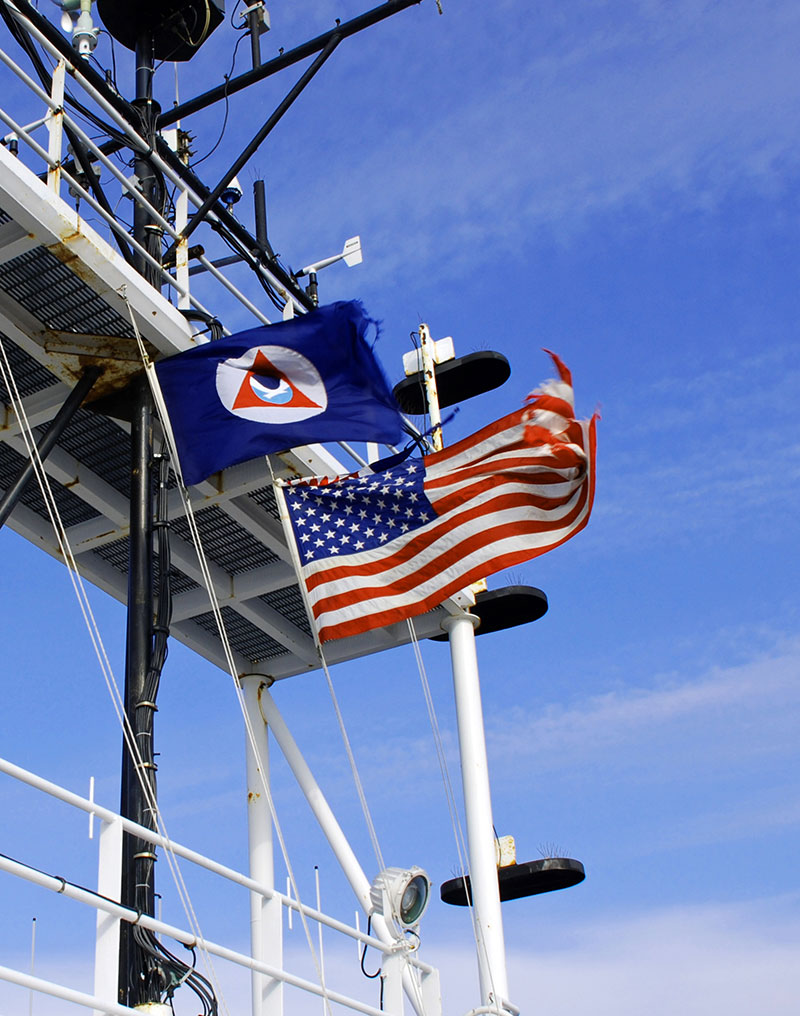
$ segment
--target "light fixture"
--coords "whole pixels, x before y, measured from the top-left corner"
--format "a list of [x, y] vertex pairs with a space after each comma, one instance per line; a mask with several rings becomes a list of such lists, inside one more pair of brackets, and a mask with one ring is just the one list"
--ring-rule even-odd
[[393, 923], [400, 934], [409, 931], [415, 931], [427, 907], [430, 897], [430, 879], [426, 872], [417, 866], [409, 868], [386, 868], [374, 880], [371, 886], [370, 896], [374, 914], [380, 914]]

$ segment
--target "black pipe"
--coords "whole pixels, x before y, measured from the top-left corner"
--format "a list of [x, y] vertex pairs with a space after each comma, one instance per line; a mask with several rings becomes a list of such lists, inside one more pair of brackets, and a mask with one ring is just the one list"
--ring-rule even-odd
[[256, 234], [256, 239], [260, 250], [273, 256], [274, 254], [268, 240], [266, 198], [265, 181], [257, 178], [254, 182], [254, 214]]
[[261, 66], [260, 23], [260, 11], [254, 7], [249, 10], [247, 16], [248, 31], [250, 35], [251, 51], [251, 62], [254, 70]]
[[340, 37], [334, 33], [322, 51], [305, 71], [282, 101], [223, 176], [223, 177], [196, 211], [181, 232], [181, 237], [186, 240], [202, 221], [218, 200], [233, 178], [243, 167], [287, 111], [332, 53], [340, 41]]
[[[141, 132], [148, 145], [153, 146], [157, 132], [155, 126], [160, 107], [153, 101], [152, 90], [154, 67], [154, 40], [151, 32], [143, 32], [137, 40], [135, 56], [136, 68], [135, 74], [136, 90], [135, 106], [140, 118]], [[162, 229], [153, 222], [151, 212], [139, 203], [134, 201], [134, 239], [145, 248], [150, 255], [160, 262]], [[148, 156], [136, 152], [134, 167], [140, 190], [149, 204], [154, 205], [156, 182], [155, 172]], [[139, 251], [135, 251], [135, 266], [138, 272], [156, 287], [160, 289], [160, 276]]]
[[[124, 707], [130, 736], [138, 743], [137, 708], [146, 699], [145, 688], [151, 660], [153, 611], [152, 578], [153, 537], [151, 511], [152, 501], [151, 468], [153, 429], [151, 400], [147, 382], [143, 378], [138, 385], [131, 429], [131, 489]], [[126, 833], [123, 837], [121, 904], [153, 915], [155, 898], [153, 871], [154, 850], [150, 844]], [[150, 773], [140, 769], [125, 739], [122, 756], [121, 815], [152, 828], [149, 802], [145, 800], [142, 783], [155, 787]], [[135, 1005], [160, 999], [141, 997], [144, 978], [143, 959], [135, 944], [132, 928], [124, 925], [121, 929], [119, 998], [121, 1004]]]
[[[38, 459], [44, 461], [61, 436], [97, 379], [103, 371], [101, 367], [90, 366], [85, 368], [80, 378], [51, 422], [41, 440], [37, 444]], [[29, 461], [23, 468], [17, 478], [5, 492], [0, 503], [0, 529], [4, 524], [16, 506], [34, 473], [33, 461]]]
[[217, 87], [174, 107], [159, 117], [158, 126], [162, 128], [235, 93], [288, 67], [324, 49], [333, 36], [344, 39], [393, 15], [411, 6], [419, 4], [422, 0], [388, 0], [378, 7], [354, 18], [288, 51], [252, 70], [244, 73]]
[[[141, 708], [149, 700], [146, 690], [153, 649], [153, 502], [151, 472], [153, 453], [153, 412], [150, 391], [145, 377], [136, 381], [131, 436], [131, 471], [125, 684], [124, 704], [127, 730], [138, 750], [133, 753], [127, 741], [123, 740], [120, 814], [150, 828], [155, 828], [153, 809], [156, 787], [152, 756], [152, 716]], [[121, 903], [153, 916], [155, 911], [155, 851], [151, 844], [124, 833], [122, 855]], [[131, 926], [121, 927], [119, 969], [119, 1003], [132, 1006], [161, 1000], [149, 977], [152, 963], [136, 940], [136, 930]], [[156, 104], [152, 100], [154, 49], [152, 32], [143, 32], [136, 41], [136, 109], [148, 145], [155, 139]], [[154, 230], [150, 211], [136, 203], [134, 207], [134, 238], [157, 259], [160, 254], [160, 231]], [[152, 205], [156, 182], [153, 167], [147, 157], [137, 153], [134, 166], [142, 193]], [[137, 250], [134, 264], [146, 281], [159, 285], [153, 268]], [[144, 750], [141, 738], [146, 737], [148, 750]]]
[[[211, 193], [207, 186], [181, 160], [160, 137], [156, 137], [156, 148], [160, 157], [181, 180], [194, 190], [199, 197], [205, 198]], [[251, 252], [258, 250], [257, 240], [234, 216], [229, 213], [221, 203], [217, 202], [212, 210], [219, 222], [211, 225], [219, 232], [224, 231], [241, 244], [246, 251]], [[273, 255], [269, 255], [266, 265], [281, 286], [290, 293], [308, 310], [312, 309], [312, 305], [301, 288], [297, 284], [295, 279], [278, 264]], [[166, 254], [165, 259], [170, 260]]]

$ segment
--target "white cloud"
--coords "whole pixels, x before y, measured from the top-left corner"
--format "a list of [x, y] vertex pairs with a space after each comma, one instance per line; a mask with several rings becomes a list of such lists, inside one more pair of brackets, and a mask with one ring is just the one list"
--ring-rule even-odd
[[706, 773], [711, 766], [796, 752], [796, 732], [800, 709], [800, 644], [794, 644], [749, 663], [724, 669], [715, 668], [695, 680], [656, 679], [648, 686], [626, 688], [595, 696], [568, 707], [557, 702], [536, 711], [518, 707], [509, 715], [489, 718], [488, 731], [492, 754], [497, 760], [512, 759], [539, 772], [611, 765], [634, 771], [660, 772], [668, 767], [673, 779], [695, 766], [695, 752], [687, 749], [686, 740], [700, 748]]

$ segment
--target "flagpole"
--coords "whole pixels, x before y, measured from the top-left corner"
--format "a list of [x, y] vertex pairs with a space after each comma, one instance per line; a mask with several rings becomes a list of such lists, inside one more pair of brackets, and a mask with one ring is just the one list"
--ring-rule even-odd
[[[453, 677], [467, 834], [471, 896], [474, 918], [482, 1006], [492, 1013], [509, 1013], [505, 948], [498, 880], [495, 839], [475, 637], [479, 618], [452, 604], [453, 613], [441, 625], [448, 633]], [[443, 450], [443, 440], [431, 333], [426, 323], [419, 325], [423, 377], [435, 451]]]

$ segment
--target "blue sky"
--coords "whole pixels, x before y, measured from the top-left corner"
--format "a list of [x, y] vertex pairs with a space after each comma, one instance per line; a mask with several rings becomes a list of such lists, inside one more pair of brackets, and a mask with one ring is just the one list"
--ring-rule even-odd
[[[444, 0], [444, 16], [427, 0], [340, 48], [251, 164], [267, 178], [272, 244], [294, 268], [336, 251], [355, 232], [363, 237], [365, 264], [320, 274], [322, 300], [357, 297], [385, 324], [378, 352], [395, 378], [412, 329], [425, 320], [436, 338], [453, 334], [458, 354], [489, 347], [506, 353], [514, 371], [503, 389], [464, 405], [445, 435], [449, 441], [514, 408], [550, 370], [541, 346], [556, 350], [573, 370], [579, 413], [600, 409], [597, 498], [591, 524], [569, 544], [489, 584], [520, 580], [546, 590], [551, 611], [537, 624], [478, 641], [497, 832], [515, 834], [520, 860], [554, 847], [586, 864], [587, 881], [570, 891], [508, 904], [504, 909], [512, 998], [524, 1011], [551, 1015], [794, 1012], [800, 893], [794, 870], [800, 809], [797, 784], [800, 654], [797, 580], [800, 369], [797, 360], [800, 127], [798, 123], [800, 12], [792, 2], [549, 2]], [[94, 774], [102, 802], [115, 807], [119, 745], [110, 705], [60, 569], [5, 529], [0, 535], [5, 594], [0, 626], [8, 688], [0, 728], [5, 756], [82, 792]], [[332, 671], [388, 861], [423, 865], [437, 884], [452, 875], [457, 858], [411, 650], [399, 650]], [[165, 670], [158, 720], [161, 798], [171, 834], [234, 865], [246, 865], [241, 730], [230, 679], [176, 645]], [[354, 825], [354, 841], [368, 871], [373, 865], [322, 677], [315, 673], [278, 685], [274, 693], [330, 797]], [[426, 955], [441, 964], [452, 1016], [477, 1005], [465, 915], [434, 902], [423, 926]], [[321, 865], [324, 898], [345, 918], [353, 907], [281, 764], [276, 761], [276, 796], [304, 892], [313, 893], [313, 864]], [[67, 856], [85, 878], [93, 877], [81, 819], [67, 848], [47, 831], [50, 809], [38, 807], [8, 833], [8, 850], [52, 871]], [[25, 955], [32, 916], [39, 915], [42, 972], [72, 960], [57, 944], [59, 904], [7, 885], [0, 891], [20, 904], [2, 930], [4, 953]], [[209, 182], [222, 172], [294, 79], [292, 70], [232, 102], [225, 142], [201, 168]], [[319, 0], [313, 5], [274, 5], [264, 54], [292, 45], [362, 10], [355, 0]], [[181, 97], [216, 83], [229, 64], [234, 33], [226, 24], [181, 76]], [[447, 648], [432, 642], [423, 646], [454, 778], [457, 764]], [[200, 920], [210, 937], [246, 940], [247, 900], [230, 905], [197, 891]], [[121, 677], [123, 612], [97, 593], [96, 607]], [[199, 154], [211, 147], [222, 123], [220, 107], [191, 121]], [[21, 818], [22, 798], [3, 785], [0, 799]], [[219, 305], [230, 328], [250, 323], [235, 307]], [[161, 73], [165, 106], [171, 99], [172, 71]], [[23, 996], [9, 993], [0, 1011], [11, 1014]], [[254, 170], [244, 171], [243, 221]]]

